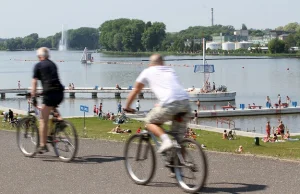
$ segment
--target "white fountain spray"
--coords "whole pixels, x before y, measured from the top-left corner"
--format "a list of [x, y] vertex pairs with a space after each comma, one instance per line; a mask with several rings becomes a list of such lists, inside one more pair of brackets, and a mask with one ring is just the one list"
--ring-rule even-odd
[[64, 30], [64, 25], [62, 25], [61, 39], [59, 43], [59, 51], [66, 51], [67, 49], [67, 32], [68, 31]]

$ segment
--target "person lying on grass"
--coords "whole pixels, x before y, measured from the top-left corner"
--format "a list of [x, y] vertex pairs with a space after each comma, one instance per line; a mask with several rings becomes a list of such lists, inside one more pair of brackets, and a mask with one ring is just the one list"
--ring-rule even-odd
[[113, 128], [111, 132], [120, 133], [131, 133], [131, 130], [127, 130], [129, 129], [125, 130], [121, 129], [120, 125], [116, 126], [118, 127]]
[[185, 138], [190, 138], [196, 140], [196, 136], [197, 138], [195, 131], [194, 133], [193, 129], [189, 128], [188, 127], [185, 135]]

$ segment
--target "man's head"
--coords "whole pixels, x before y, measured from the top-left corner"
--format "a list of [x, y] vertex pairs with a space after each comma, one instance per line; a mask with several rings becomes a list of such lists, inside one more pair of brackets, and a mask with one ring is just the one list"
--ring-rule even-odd
[[46, 47], [42, 47], [37, 50], [37, 55], [40, 61], [42, 61], [48, 59], [50, 55], [49, 54], [50, 52], [48, 48]]
[[160, 66], [164, 65], [163, 58], [160, 54], [153, 54], [153, 56], [152, 54], [150, 58], [150, 62], [149, 66]]

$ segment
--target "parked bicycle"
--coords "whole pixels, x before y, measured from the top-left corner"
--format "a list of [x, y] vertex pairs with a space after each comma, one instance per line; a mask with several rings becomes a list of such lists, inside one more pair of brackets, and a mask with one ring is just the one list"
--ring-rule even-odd
[[7, 128], [12, 129], [13, 129], [17, 128], [18, 122], [19, 124], [19, 119], [15, 118], [11, 121], [7, 121], [3, 120], [2, 123], [2, 127], [6, 129], [9, 129]]
[[[173, 137], [173, 148], [162, 155], [163, 162], [167, 168], [169, 168], [174, 175], [180, 187], [187, 192], [193, 193], [199, 191], [204, 186], [207, 175], [207, 164], [206, 157], [199, 143], [189, 138], [184, 138], [179, 144], [174, 137], [171, 131], [168, 134]], [[145, 185], [151, 181], [155, 173], [156, 163], [156, 157], [154, 149], [151, 143], [153, 141], [157, 150], [160, 145], [155, 135], [149, 131], [145, 130], [140, 133], [132, 136], [127, 140], [124, 151], [125, 163], [126, 170], [129, 176], [136, 184]], [[179, 113], [176, 117], [180, 117]]]
[[[56, 155], [61, 161], [66, 162], [73, 160], [77, 153], [79, 144], [78, 142], [78, 138], [76, 130], [74, 126], [71, 122], [64, 120], [57, 120], [55, 117], [55, 109], [51, 114], [52, 118], [53, 117], [50, 121], [51, 126], [49, 129], [50, 132], [48, 137], [47, 142], [53, 146], [54, 151]], [[39, 110], [36, 107], [35, 110], [29, 110], [28, 115], [20, 120], [17, 127], [17, 142], [18, 146], [23, 154], [27, 157], [33, 157], [36, 155], [40, 140], [39, 136], [38, 121]]]

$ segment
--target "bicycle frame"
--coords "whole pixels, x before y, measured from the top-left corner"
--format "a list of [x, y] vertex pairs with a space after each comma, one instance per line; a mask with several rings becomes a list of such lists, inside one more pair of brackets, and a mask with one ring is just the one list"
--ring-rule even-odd
[[[145, 130], [142, 131], [141, 134], [148, 135], [150, 135], [150, 138], [154, 141], [156, 150], [160, 147], [161, 144], [159, 142], [157, 138], [152, 132], [145, 129]], [[174, 142], [174, 147], [176, 150], [176, 155], [177, 155], [179, 159], [181, 164], [185, 164], [184, 158], [183, 157], [182, 150], [180, 144], [179, 146], [177, 140], [175, 144]], [[137, 155], [136, 160], [139, 160], [139, 155], [141, 147], [142, 146], [138, 146]], [[170, 155], [167, 154], [166, 155], [162, 155], [163, 162], [165, 162], [167, 161], [166, 157]], [[146, 147], [145, 155], [144, 157], [145, 159], [148, 151], [148, 148]], [[141, 137], [139, 144], [140, 142], [141, 144], [142, 139]], [[173, 166], [169, 166], [171, 167], [175, 167], [174, 164]], [[172, 153], [174, 153], [173, 151]], [[176, 167], [178, 167], [177, 165]]]

